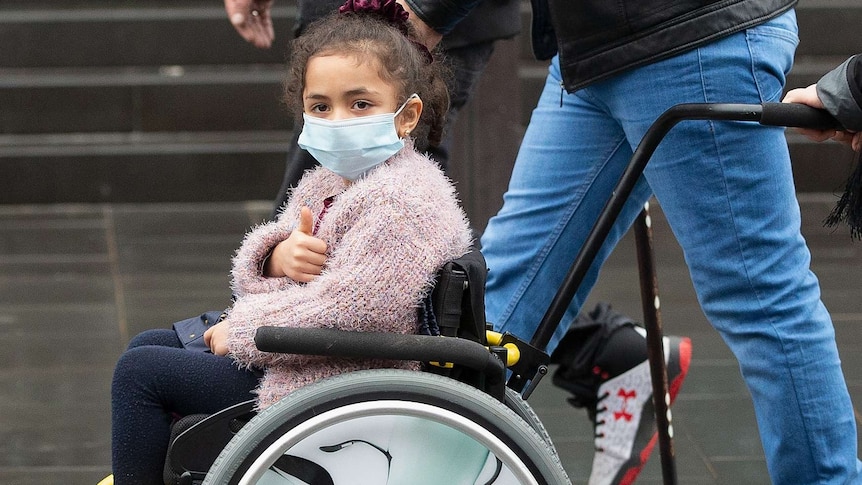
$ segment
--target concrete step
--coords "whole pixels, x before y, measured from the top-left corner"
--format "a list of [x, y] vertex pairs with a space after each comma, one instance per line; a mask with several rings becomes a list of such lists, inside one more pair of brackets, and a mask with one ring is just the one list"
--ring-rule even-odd
[[20, 135], [0, 135], [0, 158], [11, 158], [111, 156], [117, 157], [145, 155], [150, 154], [157, 155], [233, 153], [284, 153], [291, 141], [291, 131], [257, 131], [198, 132], [128, 133], [87, 133]]
[[[0, 178], [0, 203], [193, 201], [271, 199], [280, 184], [292, 121], [279, 102], [286, 48], [296, 16], [295, 1], [279, 0], [274, 11], [277, 40], [272, 50], [258, 50], [241, 39], [228, 22], [221, 1], [209, 0], [1, 0], [0, 9], [0, 61], [0, 163], [6, 176]], [[797, 8], [801, 39], [795, 66], [788, 79], [788, 87], [807, 85], [851, 54], [862, 51], [862, 37], [856, 33], [862, 20], [862, 3], [857, 0], [802, 0]], [[849, 169], [849, 156], [845, 148], [832, 144], [815, 144], [792, 134], [788, 137], [800, 191], [839, 191]], [[520, 79], [520, 125], [525, 126], [544, 82], [546, 64], [532, 60], [529, 45], [529, 8], [524, 9], [524, 33], [508, 52], [517, 52], [518, 65], [495, 70], [494, 79], [483, 81], [483, 90], [495, 92], [494, 83], [511, 79], [510, 71]], [[494, 138], [466, 130], [457, 136], [456, 144], [471, 145], [470, 153], [481, 154], [475, 161], [463, 160], [465, 173], [483, 173], [482, 164], [510, 164], [515, 154], [473, 145]], [[466, 112], [465, 119], [483, 114]]]
[[0, 135], [0, 160], [5, 176], [0, 178], [0, 204], [75, 202], [167, 202], [266, 200], [274, 198], [284, 173], [285, 155], [291, 138], [288, 131], [224, 132], [147, 134], [87, 133], [56, 135]]
[[206, 0], [149, 0], [143, 3], [129, 0], [3, 0], [0, 4], [0, 44], [8, 47], [0, 52], [0, 157], [5, 176], [0, 179], [0, 203], [30, 203], [124, 201], [188, 201], [272, 199], [281, 182], [292, 121], [280, 104], [286, 45], [291, 36], [296, 10], [293, 1], [285, 0], [273, 9], [277, 41], [271, 50], [258, 50], [240, 38], [228, 21], [221, 2]]
[[138, 66], [283, 63], [287, 41], [291, 38], [296, 11], [291, 1], [281, 2], [272, 10], [277, 41], [272, 49], [257, 49], [240, 38], [228, 21], [222, 1], [187, 0], [183, 2], [109, 2], [105, 1], [67, 2], [11, 2], [4, 0], [0, 5], [0, 44], [6, 47], [0, 53], [0, 66], [7, 68]]
[[862, 52], [862, 38], [859, 34], [859, 26], [862, 22], [862, 3], [857, 0], [801, 0], [796, 7], [800, 41], [797, 51], [797, 55], [808, 56], [831, 56], [838, 55], [846, 57], [856, 53]]
[[280, 102], [284, 67], [280, 64], [249, 64], [239, 65], [178, 66], [109, 68], [105, 67], [53, 68], [0, 68], [0, 133], [12, 134], [90, 132], [122, 132], [283, 130], [292, 127], [292, 120]]

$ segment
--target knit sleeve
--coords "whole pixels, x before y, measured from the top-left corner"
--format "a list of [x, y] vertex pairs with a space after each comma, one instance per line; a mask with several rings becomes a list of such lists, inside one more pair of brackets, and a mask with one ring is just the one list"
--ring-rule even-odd
[[297, 283], [288, 277], [268, 277], [263, 275], [263, 266], [266, 260], [276, 246], [289, 237], [296, 224], [286, 210], [279, 220], [260, 225], [247, 233], [241, 245], [233, 259], [232, 274], [232, 289], [235, 296], [239, 297], [252, 293], [262, 293], [280, 290]]
[[440, 193], [432, 194], [408, 183], [409, 190], [399, 189], [391, 193], [379, 193], [388, 190], [385, 185], [351, 203], [359, 215], [333, 250], [323, 273], [307, 284], [289, 286], [267, 293], [248, 295], [238, 299], [229, 314], [230, 335], [228, 345], [233, 356], [240, 364], [259, 366], [308, 362], [307, 357], [285, 354], [270, 354], [257, 351], [253, 341], [255, 330], [264, 325], [298, 327], [326, 327], [354, 331], [370, 331], [412, 333], [416, 330], [416, 305], [430, 289], [437, 270], [443, 263], [465, 253], [470, 243], [470, 234], [466, 219], [454, 199], [442, 205], [434, 203], [442, 199]]
[[324, 197], [320, 194], [329, 193], [337, 189], [333, 182], [333, 177], [322, 171], [313, 171], [307, 173], [301, 180], [298, 186], [292, 191], [284, 208], [277, 220], [258, 226], [246, 234], [242, 244], [234, 256], [232, 270], [232, 291], [235, 296], [241, 296], [251, 293], [262, 293], [279, 290], [299, 284], [288, 277], [268, 277], [263, 275], [263, 265], [277, 245], [288, 238], [297, 225], [301, 207], [306, 206], [319, 213]]

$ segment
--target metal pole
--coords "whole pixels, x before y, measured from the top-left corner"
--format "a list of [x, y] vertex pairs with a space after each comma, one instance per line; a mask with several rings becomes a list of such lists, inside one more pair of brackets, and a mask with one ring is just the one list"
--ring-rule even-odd
[[661, 461], [662, 474], [665, 485], [677, 485], [677, 477], [670, 406], [669, 381], [663, 346], [663, 336], [660, 312], [660, 303], [652, 240], [651, 218], [649, 212], [649, 203], [646, 203], [643, 210], [637, 218], [633, 226], [636, 247], [639, 272], [643, 318], [646, 331], [647, 352], [653, 389], [653, 399]]

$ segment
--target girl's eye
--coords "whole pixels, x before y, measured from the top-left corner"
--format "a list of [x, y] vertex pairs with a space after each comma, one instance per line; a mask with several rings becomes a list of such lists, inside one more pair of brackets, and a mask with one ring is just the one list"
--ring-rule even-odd
[[320, 113], [328, 111], [329, 107], [323, 104], [315, 104], [310, 107], [310, 112], [315, 113]]
[[369, 102], [360, 100], [361, 101], [356, 101], [354, 104], [354, 109], [363, 110], [365, 110], [371, 107], [371, 105]]

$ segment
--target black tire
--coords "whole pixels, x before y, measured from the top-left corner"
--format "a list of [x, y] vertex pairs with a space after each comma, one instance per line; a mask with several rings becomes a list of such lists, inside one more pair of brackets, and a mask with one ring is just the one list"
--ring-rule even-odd
[[[517, 395], [507, 396], [507, 401], [515, 403], [518, 413], [485, 393], [455, 380], [428, 373], [386, 369], [354, 372], [323, 380], [299, 390], [263, 411], [247, 423], [216, 459], [203, 484], [256, 483], [260, 474], [271, 473], [273, 464], [298, 459], [286, 452], [325, 436], [340, 425], [361, 419], [413, 419], [421, 424], [456, 433], [455, 437], [466, 437], [471, 446], [478, 445], [489, 457], [482, 469], [482, 474], [488, 474], [490, 458], [496, 458], [497, 468], [492, 479], [483, 483], [494, 483], [498, 474], [509, 483], [557, 485], [570, 483], [544, 429], [532, 410]], [[443, 446], [434, 447], [426, 433], [413, 439], [407, 453], [415, 453], [413, 442], [419, 441], [426, 453], [452, 453]], [[365, 441], [389, 458], [388, 475], [393, 469], [392, 455], [380, 447]], [[414, 465], [419, 467], [435, 460], [426, 455]], [[316, 448], [309, 445], [307, 449], [329, 451], [330, 446]], [[339, 483], [323, 479], [312, 483]], [[349, 440], [342, 443], [353, 444], [364, 440]], [[418, 483], [415, 475], [409, 483]], [[398, 462], [402, 468], [407, 459]]]
[[507, 387], [506, 391], [504, 404], [530, 425], [536, 432], [548, 445], [551, 451], [559, 461], [556, 449], [548, 432], [531, 406], [523, 399], [519, 393]]

